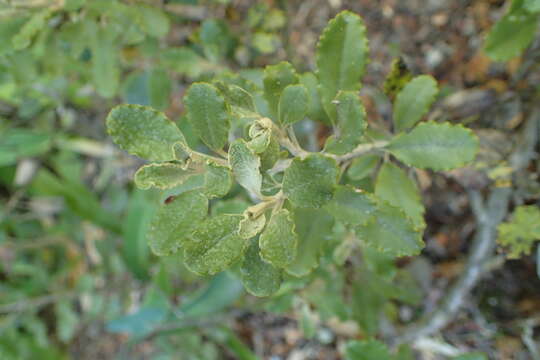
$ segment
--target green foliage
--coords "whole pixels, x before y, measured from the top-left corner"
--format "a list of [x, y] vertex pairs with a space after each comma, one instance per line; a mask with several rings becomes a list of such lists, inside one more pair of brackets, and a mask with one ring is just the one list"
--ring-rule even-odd
[[506, 61], [520, 55], [533, 40], [538, 28], [538, 21], [540, 17], [540, 3], [536, 0], [513, 0], [507, 13], [495, 24], [488, 35], [485, 45], [485, 51], [489, 57], [496, 61]]
[[[356, 247], [379, 254], [384, 259], [418, 254], [423, 248], [424, 210], [418, 188], [404, 169], [386, 159], [375, 180], [372, 192], [356, 188], [349, 180], [361, 179], [375, 172], [382, 155], [388, 152], [409, 166], [446, 170], [461, 166], [474, 159], [479, 142], [471, 131], [461, 126], [430, 122], [417, 124], [427, 112], [437, 93], [435, 79], [421, 75], [394, 88], [399, 92], [395, 100], [394, 118], [397, 135], [374, 142], [370, 138], [366, 113], [357, 92], [367, 59], [367, 43], [363, 21], [353, 13], [343, 12], [330, 22], [320, 39], [317, 51], [318, 76], [308, 73], [299, 77], [291, 64], [284, 62], [269, 66], [252, 82], [240, 75], [219, 76], [212, 83], [196, 82], [187, 90], [184, 100], [189, 125], [208, 149], [198, 152], [189, 147], [179, 129], [162, 114], [142, 106], [125, 105], [112, 110], [107, 122], [112, 139], [127, 151], [157, 162], [145, 165], [136, 173], [135, 182], [139, 188], [167, 189], [174, 196], [160, 206], [153, 220], [150, 235], [151, 247], [158, 256], [183, 248], [183, 259], [188, 269], [200, 275], [213, 275], [239, 264], [242, 282], [248, 291], [257, 296], [270, 296], [282, 288], [283, 271], [295, 277], [306, 278], [318, 270], [323, 257], [342, 265]], [[324, 121], [332, 118], [334, 133], [327, 139], [323, 152], [306, 152], [297, 138], [293, 124], [311, 120]], [[393, 277], [365, 285], [376, 289], [370, 299], [354, 298], [359, 302], [382, 304], [388, 299], [412, 301], [406, 290], [393, 288]], [[256, 204], [248, 206], [224, 199], [231, 187], [231, 175]], [[207, 40], [207, 51], [217, 56], [221, 43]], [[376, 328], [371, 319], [358, 320], [368, 328]], [[211, 205], [211, 215], [207, 214], [208, 196], [216, 199]], [[347, 177], [341, 176], [352, 160]], [[203, 31], [212, 33], [213, 24]]]
[[529, 206], [518, 206], [515, 210], [510, 221], [500, 224], [498, 228], [498, 243], [508, 249], [508, 257], [514, 259], [531, 253], [534, 242], [540, 239], [540, 210], [538, 206], [531, 205]]

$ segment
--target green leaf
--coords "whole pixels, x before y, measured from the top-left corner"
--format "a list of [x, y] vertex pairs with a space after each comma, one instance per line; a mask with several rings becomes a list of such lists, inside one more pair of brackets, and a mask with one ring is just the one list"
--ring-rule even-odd
[[220, 62], [223, 58], [229, 54], [234, 47], [234, 40], [227, 25], [224, 21], [215, 19], [205, 19], [200, 26], [199, 34], [200, 42], [203, 48], [206, 57], [216, 63]]
[[178, 144], [185, 144], [185, 138], [175, 124], [168, 119], [164, 114], [148, 107], [136, 105], [121, 105], [112, 109], [106, 120], [107, 130], [114, 142], [124, 150], [134, 155], [153, 161], [169, 161], [175, 159], [174, 145]]
[[120, 74], [118, 54], [118, 50], [116, 46], [116, 35], [110, 29], [98, 27], [97, 25], [90, 25], [84, 29], [92, 32], [92, 36], [91, 47], [92, 55], [91, 59], [92, 63], [92, 67], [93, 83], [98, 94], [106, 98], [110, 98], [116, 95], [119, 85]]
[[398, 93], [404, 88], [406, 84], [412, 80], [412, 75], [402, 57], [398, 57], [392, 62], [391, 69], [385, 80], [383, 87], [385, 94], [393, 101]]
[[35, 156], [45, 153], [49, 150], [52, 144], [52, 139], [49, 134], [41, 133], [29, 129], [21, 128], [4, 129], [0, 140], [0, 166], [3, 166], [15, 164], [20, 158]]
[[404, 131], [410, 128], [420, 121], [423, 116], [428, 112], [430, 107], [435, 100], [438, 93], [437, 82], [433, 77], [426, 75], [422, 75], [415, 78], [405, 85], [405, 86], [398, 94], [394, 106], [394, 111], [393, 116], [395, 131], [399, 132]]
[[303, 120], [308, 111], [309, 99], [307, 90], [303, 85], [297, 84], [286, 86], [281, 95], [278, 106], [279, 116], [279, 120], [282, 125], [289, 125], [299, 121]]
[[167, 200], [160, 207], [152, 219], [147, 236], [150, 247], [155, 254], [159, 256], [168, 255], [176, 251], [184, 245], [188, 236], [206, 216], [208, 211], [208, 201], [206, 197], [196, 190], [186, 192]]
[[152, 164], [145, 165], [138, 169], [134, 176], [134, 180], [137, 187], [144, 190], [149, 188], [168, 189], [175, 187], [183, 183], [191, 176], [198, 173], [192, 169], [186, 169], [185, 166], [175, 163], [154, 163]]
[[360, 81], [365, 69], [368, 59], [368, 44], [365, 25], [359, 16], [349, 11], [343, 11], [329, 22], [319, 40], [316, 53], [321, 96], [323, 105], [331, 119], [335, 121], [337, 117], [335, 109], [330, 105], [340, 90], [347, 90], [354, 91], [360, 89]]
[[127, 213], [123, 223], [123, 234], [122, 253], [128, 268], [140, 279], [144, 279], [148, 277], [150, 264], [146, 236], [152, 218], [156, 209], [154, 202], [152, 202], [148, 193], [140, 190], [133, 191], [127, 207]]
[[339, 168], [335, 160], [321, 154], [312, 154], [303, 159], [295, 158], [291, 164], [284, 172], [283, 185], [283, 191], [290, 201], [295, 205], [299, 207], [306, 207], [317, 208], [322, 206], [331, 200], [339, 175]]
[[233, 84], [226, 84], [221, 81], [217, 81], [213, 83], [221, 93], [225, 99], [230, 109], [232, 115], [242, 118], [243, 117], [256, 117], [258, 116], [256, 108], [254, 103], [253, 98], [250, 93], [238, 86]]
[[476, 352], [472, 352], [474, 353], [469, 353], [461, 355], [458, 356], [453, 358], [455, 360], [486, 360], [488, 359], [486, 355], [484, 353]]
[[376, 340], [367, 340], [359, 341], [355, 340], [347, 342], [345, 349], [345, 356], [346, 360], [391, 360], [392, 357], [387, 347], [382, 343]]
[[240, 236], [244, 239], [249, 239], [254, 237], [260, 233], [263, 229], [266, 223], [266, 216], [263, 214], [255, 218], [248, 213], [244, 213], [244, 219], [240, 222], [238, 232]]
[[204, 174], [204, 193], [209, 199], [215, 198], [219, 198], [225, 196], [229, 191], [232, 186], [232, 176], [229, 168], [222, 166], [216, 164], [210, 161], [206, 162], [206, 170]]
[[271, 264], [261, 259], [259, 252], [259, 241], [256, 237], [250, 240], [250, 241], [240, 268], [242, 282], [247, 291], [253, 295], [260, 297], [270, 296], [279, 290], [282, 280], [282, 271]]
[[319, 260], [322, 254], [323, 248], [326, 242], [328, 242], [332, 235], [332, 228], [334, 224], [334, 219], [325, 211], [321, 209], [304, 209], [298, 208], [294, 210], [294, 216], [295, 230], [298, 236], [298, 240], [297, 255], [293, 262], [287, 266], [285, 270], [290, 274], [297, 277], [301, 277], [306, 276], [312, 272], [319, 264]]
[[540, 208], [533, 205], [527, 206], [518, 206], [515, 210], [510, 221], [503, 223], [498, 226], [498, 243], [503, 246], [507, 247], [509, 250], [508, 258], [518, 258], [523, 255], [527, 255], [531, 253], [534, 242], [540, 239]]
[[490, 58], [496, 61], [507, 61], [519, 55], [533, 40], [538, 26], [538, 16], [529, 12], [524, 9], [515, 9], [507, 14], [493, 26], [487, 37], [485, 45], [485, 51]]
[[170, 47], [162, 50], [159, 55], [161, 63], [168, 68], [180, 74], [184, 74], [190, 77], [195, 78], [199, 77], [202, 72], [211, 68], [211, 67], [206, 60], [191, 49], [186, 47]]
[[377, 210], [377, 205], [374, 199], [366, 194], [349, 186], [339, 186], [336, 190], [333, 199], [324, 207], [339, 221], [353, 225], [362, 225], [366, 223]]
[[532, 13], [536, 13], [540, 12], [540, 0], [524, 0], [524, 4], [523, 5], [526, 10]]
[[196, 133], [206, 145], [215, 150], [222, 149], [227, 142], [230, 123], [230, 119], [223, 96], [219, 92], [214, 86], [206, 83], [194, 83], [188, 90], [184, 99], [185, 106], [187, 110], [188, 120]]
[[319, 84], [317, 77], [311, 72], [307, 72], [300, 76], [300, 83], [305, 86], [308, 91], [309, 97], [309, 109], [307, 114], [310, 119], [315, 121], [319, 121], [327, 125], [332, 125], [322, 105], [320, 96], [318, 88]]
[[413, 223], [402, 210], [381, 200], [377, 204], [377, 209], [366, 223], [355, 228], [356, 233], [360, 240], [372, 248], [392, 256], [410, 256], [419, 254], [424, 245], [422, 238], [421, 233], [416, 230]]
[[[24, 24], [20, 30], [12, 39], [13, 47], [17, 50], [21, 50], [28, 47], [35, 36], [41, 31], [43, 31], [47, 24], [46, 23], [53, 13], [50, 9], [47, 9], [37, 12]], [[1, 21], [5, 21], [3, 18]]]
[[153, 37], [157, 38], [161, 38], [165, 36], [169, 31], [170, 26], [170, 22], [166, 14], [162, 10], [155, 6], [140, 4], [136, 5], [129, 5], [135, 7], [136, 11], [136, 22], [140, 25], [144, 32]]
[[335, 134], [328, 139], [325, 146], [325, 150], [332, 153], [340, 155], [344, 154], [353, 150], [356, 146], [360, 144], [365, 131], [367, 127], [366, 114], [364, 107], [357, 93], [353, 91], [340, 91], [334, 101], [330, 106], [334, 109], [337, 115], [335, 122]]
[[478, 150], [479, 144], [477, 137], [470, 129], [467, 129], [460, 125], [452, 125], [448, 123], [442, 123], [428, 122], [420, 124], [407, 134], [402, 134], [394, 138], [387, 147], [390, 152], [400, 160], [410, 166], [421, 168], [430, 168], [434, 170], [448, 170], [460, 167], [473, 160]]
[[249, 148], [244, 140], [238, 139], [229, 147], [229, 162], [237, 182], [246, 189], [256, 194], [260, 194], [260, 192], [262, 181], [262, 176], [260, 172], [260, 159]]
[[392, 205], [401, 208], [412, 220], [416, 228], [421, 229], [425, 228], [425, 223], [423, 215], [425, 211], [424, 207], [422, 203], [420, 194], [415, 182], [407, 175], [405, 171], [390, 162], [386, 162], [380, 170], [376, 181], [375, 190], [375, 195]]
[[293, 84], [297, 84], [299, 80], [295, 70], [292, 65], [287, 62], [280, 62], [279, 64], [267, 66], [264, 71], [264, 77], [263, 81], [264, 85], [264, 95], [269, 105], [270, 111], [275, 120], [277, 117], [280, 98], [283, 91], [286, 87]]
[[184, 254], [185, 263], [189, 270], [200, 275], [212, 275], [220, 272], [226, 269], [242, 255], [246, 240], [241, 238], [238, 232], [238, 228], [243, 216], [233, 215], [220, 215], [209, 218], [199, 225], [186, 244]]
[[359, 157], [354, 159], [349, 168], [347, 173], [350, 179], [355, 180], [360, 180], [370, 175], [377, 165], [381, 156], [373, 154], [374, 155], [367, 155]]
[[295, 230], [295, 225], [290, 216], [289, 211], [285, 209], [281, 209], [273, 214], [268, 223], [259, 240], [260, 252], [262, 259], [279, 268], [283, 268], [290, 264], [295, 259], [296, 255], [298, 239]]

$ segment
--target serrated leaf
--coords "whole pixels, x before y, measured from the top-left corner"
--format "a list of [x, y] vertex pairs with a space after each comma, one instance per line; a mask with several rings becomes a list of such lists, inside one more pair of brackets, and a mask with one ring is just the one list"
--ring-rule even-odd
[[151, 164], [145, 165], [138, 169], [134, 177], [134, 181], [137, 187], [144, 190], [149, 188], [168, 189], [175, 187], [183, 183], [191, 176], [198, 172], [193, 169], [191, 169], [176, 163], [155, 163]]
[[194, 231], [197, 225], [206, 217], [208, 210], [208, 201], [206, 197], [196, 190], [183, 193], [166, 202], [158, 209], [151, 222], [147, 235], [150, 247], [155, 254], [161, 256], [168, 255], [176, 251], [183, 245], [190, 233]]
[[227, 142], [230, 124], [230, 120], [223, 96], [219, 92], [214, 86], [206, 83], [194, 83], [188, 90], [184, 99], [188, 119], [195, 132], [204, 143], [212, 149], [217, 150], [222, 149]]
[[320, 91], [323, 105], [331, 119], [335, 121], [337, 115], [334, 107], [332, 108], [331, 103], [334, 99], [340, 90], [348, 90], [352, 91], [360, 89], [360, 81], [365, 69], [368, 59], [368, 42], [366, 36], [366, 29], [362, 19], [357, 15], [348, 11], [343, 11], [337, 15], [334, 19], [329, 22], [319, 40], [317, 48], [317, 58], [318, 74], [320, 82]]
[[377, 210], [377, 203], [372, 197], [364, 193], [349, 186], [338, 186], [332, 200], [324, 208], [339, 221], [352, 225], [362, 225], [369, 221], [371, 217]]
[[339, 175], [339, 168], [335, 160], [321, 154], [312, 154], [303, 159], [295, 158], [291, 164], [284, 172], [283, 185], [283, 192], [293, 204], [299, 207], [304, 207], [319, 208], [331, 200]]
[[296, 122], [303, 120], [308, 111], [309, 99], [307, 90], [303, 85], [297, 84], [295, 85], [290, 85], [286, 87], [281, 94], [278, 107], [279, 116], [279, 120], [282, 125], [290, 125]]
[[402, 210], [389, 204], [382, 200], [377, 201], [377, 209], [366, 223], [355, 228], [356, 233], [360, 240], [367, 245], [372, 248], [392, 256], [410, 256], [419, 254], [424, 245], [422, 239], [421, 232], [417, 231], [413, 223]]
[[376, 340], [367, 340], [359, 341], [356, 340], [348, 342], [345, 348], [345, 356], [346, 360], [391, 360], [392, 357], [386, 345]]
[[437, 82], [433, 77], [426, 75], [422, 75], [416, 77], [408, 83], [405, 86], [398, 94], [394, 106], [393, 118], [395, 131], [398, 132], [405, 131], [413, 126], [428, 112], [438, 93]]
[[243, 217], [238, 215], [229, 215], [220, 215], [209, 218], [200, 224], [185, 245], [184, 256], [185, 263], [189, 270], [200, 275], [212, 275], [220, 272], [226, 269], [241, 256], [245, 243], [238, 233], [238, 226]]
[[364, 107], [357, 93], [352, 91], [340, 91], [336, 98], [330, 106], [336, 111], [335, 128], [335, 133], [326, 141], [325, 150], [331, 153], [341, 155], [351, 151], [360, 144], [365, 131], [367, 127], [366, 114]]
[[245, 253], [243, 261], [240, 268], [242, 282], [247, 291], [253, 295], [261, 297], [270, 296], [279, 290], [282, 280], [282, 271], [271, 264], [262, 260], [260, 256], [259, 242], [257, 238], [251, 239], [248, 247]]
[[327, 125], [331, 125], [330, 119], [328, 117], [322, 105], [318, 87], [319, 87], [319, 83], [317, 77], [313, 73], [309, 72], [301, 75], [300, 78], [300, 83], [305, 86], [308, 91], [309, 97], [309, 102], [308, 117], [312, 120], [321, 122]]
[[134, 155], [153, 161], [170, 161], [176, 159], [174, 148], [175, 144], [186, 144], [184, 137], [176, 125], [167, 118], [164, 114], [146, 106], [132, 105], [121, 105], [112, 109], [106, 120], [107, 130], [114, 142], [124, 150]]
[[425, 228], [425, 223], [423, 215], [425, 210], [421, 200], [420, 194], [415, 182], [407, 175], [405, 171], [390, 162], [386, 162], [380, 170], [376, 181], [375, 190], [375, 195], [392, 205], [401, 208], [413, 221], [416, 228], [421, 229]]
[[434, 170], [448, 170], [460, 167], [473, 160], [478, 150], [479, 144], [477, 137], [470, 129], [467, 129], [460, 125], [452, 125], [448, 123], [442, 123], [429, 122], [419, 124], [409, 133], [396, 136], [386, 148], [401, 161], [411, 166], [422, 168], [430, 168]]
[[229, 106], [232, 115], [242, 118], [243, 117], [256, 117], [258, 116], [256, 108], [254, 103], [253, 98], [250, 93], [238, 86], [233, 84], [227, 84], [221, 81], [217, 81], [213, 83], [221, 93]]
[[374, 155], [367, 155], [359, 157], [354, 159], [349, 168], [347, 172], [350, 179], [355, 180], [360, 180], [370, 175], [370, 174], [376, 167], [380, 159], [380, 156], [372, 154]]
[[331, 236], [334, 223], [334, 219], [325, 211], [321, 209], [304, 209], [298, 208], [294, 210], [294, 218], [295, 228], [298, 238], [297, 256], [292, 263], [287, 266], [285, 270], [290, 274], [297, 277], [301, 277], [306, 276], [312, 272], [319, 264], [319, 260], [324, 246]]
[[280, 62], [279, 64], [267, 66], [264, 71], [264, 77], [263, 81], [264, 87], [264, 96], [268, 103], [270, 111], [275, 120], [277, 120], [279, 103], [282, 91], [288, 86], [293, 84], [297, 84], [299, 80], [295, 70], [292, 65], [287, 62]]
[[289, 211], [285, 209], [281, 209], [273, 214], [260, 237], [259, 242], [261, 258], [279, 268], [283, 268], [290, 264], [296, 257], [298, 239], [295, 230], [295, 226], [290, 216]]
[[249, 239], [254, 237], [260, 233], [263, 229], [266, 223], [266, 216], [263, 214], [255, 218], [248, 213], [244, 213], [244, 219], [240, 222], [238, 232], [241, 237], [245, 239]]
[[209, 199], [215, 198], [219, 198], [224, 196], [228, 193], [232, 186], [233, 182], [231, 173], [229, 168], [216, 164], [210, 161], [208, 161], [206, 165], [204, 177], [204, 193]]
[[229, 162], [236, 180], [244, 188], [256, 194], [260, 193], [262, 181], [262, 176], [260, 172], [260, 159], [249, 148], [244, 140], [238, 139], [229, 147]]
[[540, 240], [540, 209], [536, 206], [530, 205], [528, 206], [518, 206], [515, 210], [510, 221], [503, 223], [498, 226], [498, 238], [497, 240], [499, 244], [508, 248], [509, 251], [508, 258], [518, 258], [524, 254], [526, 255], [530, 254], [535, 241]]
[[533, 40], [538, 26], [538, 16], [523, 9], [513, 9], [494, 25], [487, 37], [485, 45], [485, 52], [490, 58], [496, 61], [507, 61], [519, 55]]
[[402, 57], [398, 57], [392, 62], [391, 69], [385, 80], [383, 87], [385, 94], [393, 101], [398, 93], [403, 89], [406, 84], [412, 80], [412, 75], [405, 62]]

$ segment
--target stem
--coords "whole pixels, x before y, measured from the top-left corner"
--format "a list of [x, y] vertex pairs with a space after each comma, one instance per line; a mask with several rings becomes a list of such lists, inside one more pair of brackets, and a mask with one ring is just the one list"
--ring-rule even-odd
[[352, 151], [343, 155], [339, 156], [334, 155], [330, 154], [326, 154], [334, 158], [341, 163], [352, 159], [366, 154], [373, 151], [379, 150], [383, 148], [388, 145], [388, 141], [378, 141], [366, 144], [362, 144], [358, 146]]

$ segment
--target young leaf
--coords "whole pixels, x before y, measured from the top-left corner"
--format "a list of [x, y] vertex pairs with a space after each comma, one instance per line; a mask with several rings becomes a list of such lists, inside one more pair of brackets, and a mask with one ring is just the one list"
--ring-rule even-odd
[[170, 121], [164, 114], [146, 106], [134, 105], [121, 105], [112, 109], [106, 120], [107, 130], [115, 143], [126, 151], [134, 155], [153, 161], [168, 161], [175, 160], [175, 156], [174, 145], [180, 143], [185, 145], [185, 140], [183, 135], [173, 122]]
[[262, 176], [260, 172], [260, 159], [249, 148], [244, 140], [238, 139], [229, 147], [229, 162], [237, 182], [246, 189], [256, 194], [260, 193], [262, 181]]
[[282, 271], [271, 264], [262, 260], [259, 253], [259, 242], [257, 238], [251, 239], [240, 268], [242, 281], [247, 291], [253, 295], [260, 297], [270, 296], [279, 290], [282, 280]]
[[312, 272], [319, 264], [319, 260], [322, 254], [324, 244], [328, 241], [332, 234], [332, 228], [334, 224], [334, 219], [325, 211], [321, 209], [305, 209], [297, 208], [294, 212], [295, 231], [298, 235], [298, 242], [297, 255], [293, 262], [287, 266], [285, 270], [290, 274], [297, 277], [301, 277], [306, 276]]
[[538, 16], [523, 9], [512, 9], [500, 20], [495, 24], [489, 33], [485, 45], [485, 51], [490, 58], [496, 61], [507, 61], [519, 55], [533, 40], [538, 26]]
[[325, 146], [326, 151], [336, 154], [341, 155], [351, 151], [359, 144], [367, 126], [365, 109], [357, 93], [353, 91], [340, 91], [331, 106], [336, 109], [336, 118], [335, 123], [336, 127], [335, 134], [328, 139]]
[[394, 138], [386, 148], [401, 161], [411, 166], [422, 168], [430, 168], [434, 170], [448, 170], [460, 167], [473, 160], [477, 152], [479, 145], [477, 137], [471, 130], [467, 129], [460, 125], [452, 125], [448, 123], [442, 123], [429, 122], [420, 124], [409, 133], [400, 135]]
[[250, 214], [244, 213], [244, 219], [240, 222], [238, 232], [240, 236], [244, 239], [249, 239], [254, 237], [260, 233], [263, 229], [266, 223], [266, 216], [263, 214], [255, 218], [253, 218]]
[[222, 149], [227, 142], [230, 120], [224, 99], [217, 89], [212, 85], [205, 83], [194, 83], [188, 90], [184, 98], [185, 106], [187, 110], [188, 120], [196, 133], [206, 145], [212, 149], [217, 150]]
[[295, 226], [290, 216], [289, 211], [285, 209], [281, 209], [273, 214], [259, 240], [260, 252], [262, 259], [277, 267], [282, 268], [290, 264], [296, 258], [297, 244], [298, 240], [295, 231]]
[[169, 189], [180, 185], [189, 177], [197, 173], [197, 172], [193, 170], [176, 163], [155, 163], [151, 164], [145, 165], [138, 169], [134, 176], [134, 180], [137, 187], [144, 190], [152, 187], [160, 189]]
[[437, 83], [433, 77], [426, 75], [422, 75], [415, 78], [407, 84], [398, 94], [395, 102], [393, 118], [395, 131], [398, 132], [405, 131], [413, 126], [428, 112], [430, 107], [434, 101], [438, 92]]
[[283, 91], [280, 98], [278, 107], [279, 115], [279, 120], [282, 125], [289, 125], [299, 121], [303, 120], [306, 115], [308, 110], [309, 100], [307, 89], [301, 84], [287, 86]]
[[366, 224], [354, 228], [359, 239], [369, 246], [375, 249], [393, 256], [409, 256], [416, 255], [420, 252], [424, 245], [420, 234], [415, 228], [413, 223], [402, 210], [381, 200], [377, 203], [377, 209]]
[[209, 160], [206, 165], [206, 170], [204, 174], [204, 193], [209, 199], [215, 198], [219, 198], [225, 196], [229, 191], [232, 186], [232, 176], [229, 168], [215, 164]]
[[399, 167], [387, 161], [380, 170], [376, 181], [375, 190], [375, 195], [392, 205], [401, 208], [412, 220], [416, 228], [421, 229], [425, 228], [425, 222], [423, 216], [425, 210], [421, 200], [420, 194], [415, 182]]
[[257, 117], [257, 111], [254, 103], [253, 98], [250, 93], [238, 86], [233, 84], [227, 84], [221, 81], [217, 81], [213, 83], [221, 93], [229, 106], [232, 115], [242, 118], [243, 117]]
[[350, 179], [355, 180], [360, 180], [368, 176], [375, 168], [380, 160], [380, 156], [373, 154], [371, 155], [367, 155], [359, 157], [353, 160], [347, 172]]
[[321, 96], [323, 105], [332, 120], [336, 120], [337, 115], [335, 109], [330, 105], [340, 90], [347, 90], [354, 91], [360, 88], [360, 81], [365, 69], [368, 59], [368, 42], [366, 36], [366, 29], [362, 20], [358, 15], [348, 11], [343, 11], [330, 21], [320, 38], [317, 48], [317, 62]]
[[412, 75], [402, 57], [398, 57], [392, 62], [391, 69], [389, 73], [386, 78], [383, 86], [384, 92], [393, 102], [396, 96], [412, 78]]
[[339, 186], [336, 190], [333, 199], [324, 207], [338, 220], [355, 226], [365, 224], [377, 210], [377, 205], [374, 199], [364, 193], [349, 186]]
[[279, 64], [267, 66], [264, 71], [264, 77], [263, 81], [264, 85], [264, 95], [269, 105], [270, 112], [275, 120], [277, 117], [279, 103], [282, 91], [288, 86], [293, 84], [297, 84], [299, 80], [295, 70], [292, 65], [287, 62], [280, 62]]
[[295, 158], [291, 164], [284, 172], [283, 185], [283, 191], [290, 201], [295, 205], [299, 207], [306, 207], [317, 208], [322, 206], [331, 200], [339, 175], [339, 168], [335, 160], [321, 154], [312, 154], [303, 159]]
[[206, 217], [208, 209], [208, 201], [206, 197], [195, 190], [184, 193], [173, 198], [172, 201], [168, 201], [160, 207], [151, 222], [147, 235], [150, 247], [155, 254], [161, 256], [168, 255], [174, 252], [183, 245], [183, 242], [202, 220]]
[[238, 215], [219, 215], [207, 219], [199, 225], [185, 245], [184, 255], [185, 263], [189, 270], [200, 275], [213, 275], [226, 269], [241, 256], [246, 241], [240, 237], [237, 230], [242, 217]]
[[534, 243], [536, 240], [540, 240], [540, 208], [533, 205], [527, 206], [520, 206], [516, 208], [512, 217], [511, 221], [506, 222], [499, 225], [498, 230], [499, 235], [497, 241], [501, 245], [509, 248], [508, 258], [518, 258], [524, 254], [530, 254]]

